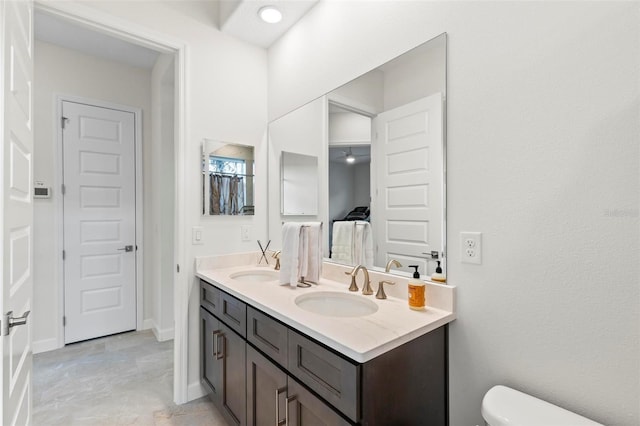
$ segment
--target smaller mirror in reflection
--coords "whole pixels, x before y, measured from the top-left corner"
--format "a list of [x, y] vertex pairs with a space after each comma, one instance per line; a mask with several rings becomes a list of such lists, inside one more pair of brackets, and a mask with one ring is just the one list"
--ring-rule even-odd
[[282, 206], [281, 211], [282, 215], [317, 215], [318, 209], [318, 158], [314, 156], [299, 154], [285, 151], [281, 152], [281, 192]]
[[240, 144], [205, 139], [203, 143], [203, 215], [254, 215], [254, 147]]

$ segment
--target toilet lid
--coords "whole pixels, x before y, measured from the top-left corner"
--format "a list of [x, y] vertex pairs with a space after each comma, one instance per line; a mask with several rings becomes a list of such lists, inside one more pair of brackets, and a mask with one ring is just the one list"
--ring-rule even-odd
[[604, 426], [599, 423], [532, 396], [502, 385], [496, 385], [486, 393], [482, 403], [482, 416], [490, 426], [543, 426]]

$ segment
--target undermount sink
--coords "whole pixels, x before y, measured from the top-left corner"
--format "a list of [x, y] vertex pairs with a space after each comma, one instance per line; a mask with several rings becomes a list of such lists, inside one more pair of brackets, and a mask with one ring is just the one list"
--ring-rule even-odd
[[264, 282], [277, 280], [279, 277], [279, 272], [272, 270], [264, 269], [266, 270], [250, 270], [237, 272], [230, 275], [230, 278], [236, 280], [241, 281]]
[[298, 296], [295, 300], [295, 304], [302, 309], [314, 313], [325, 316], [340, 317], [360, 317], [372, 314], [378, 310], [378, 306], [375, 302], [365, 299], [363, 296], [345, 293], [335, 292], [326, 292], [322, 291]]

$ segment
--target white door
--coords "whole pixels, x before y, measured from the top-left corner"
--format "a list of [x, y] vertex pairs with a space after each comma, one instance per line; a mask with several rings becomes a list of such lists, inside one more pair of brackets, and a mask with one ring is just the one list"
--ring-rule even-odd
[[[30, 0], [1, 0], [0, 5], [0, 95], [1, 102], [0, 129], [3, 138], [0, 194], [2, 206], [0, 213], [2, 225], [2, 288], [0, 305], [3, 313], [2, 322], [2, 421], [3, 425], [30, 424], [32, 399], [31, 383], [32, 357], [30, 323], [23, 320], [8, 321], [6, 313], [12, 311], [12, 317], [19, 317], [30, 311], [32, 303], [33, 225], [32, 181], [33, 137], [32, 91], [33, 87], [33, 5]], [[23, 325], [7, 327], [12, 323]]]
[[419, 264], [422, 274], [430, 274], [434, 268], [429, 269], [424, 254], [433, 250], [442, 251], [442, 214], [443, 210], [442, 153], [442, 96], [438, 93], [384, 112], [373, 119], [376, 137], [373, 147], [373, 169], [375, 173], [376, 189], [373, 193], [373, 208], [371, 220], [376, 238], [376, 265], [385, 265], [390, 258], [398, 259], [403, 265], [403, 269], [409, 271], [408, 265]]
[[136, 329], [136, 320], [135, 157], [135, 118], [134, 113], [65, 101], [62, 105], [63, 136], [64, 204], [64, 276], [65, 344]]

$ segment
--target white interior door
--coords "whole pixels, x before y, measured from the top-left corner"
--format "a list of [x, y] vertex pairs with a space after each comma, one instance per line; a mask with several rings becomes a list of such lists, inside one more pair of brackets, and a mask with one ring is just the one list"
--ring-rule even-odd
[[438, 93], [381, 113], [374, 120], [376, 138], [373, 146], [376, 180], [376, 189], [373, 193], [374, 198], [372, 220], [376, 244], [376, 265], [385, 265], [390, 258], [398, 259], [406, 271], [408, 265], [418, 264], [423, 275], [430, 273], [424, 254], [433, 250], [442, 251], [442, 213], [443, 209], [442, 154], [442, 96]]
[[129, 112], [65, 101], [62, 104], [63, 125], [64, 215], [64, 276], [65, 344], [136, 329], [136, 303], [135, 160], [135, 115]]
[[0, 97], [1, 101], [0, 126], [3, 140], [1, 184], [2, 258], [2, 290], [1, 294], [2, 322], [2, 425], [30, 424], [31, 418], [31, 372], [32, 368], [31, 325], [23, 320], [9, 320], [6, 314], [11, 311], [14, 318], [30, 312], [32, 302], [33, 222], [32, 184], [33, 136], [32, 94], [33, 84], [33, 5], [30, 0], [1, 0], [0, 5]]

